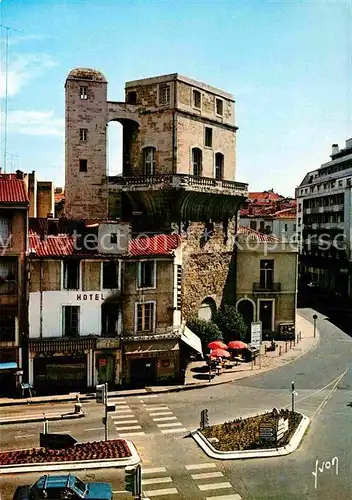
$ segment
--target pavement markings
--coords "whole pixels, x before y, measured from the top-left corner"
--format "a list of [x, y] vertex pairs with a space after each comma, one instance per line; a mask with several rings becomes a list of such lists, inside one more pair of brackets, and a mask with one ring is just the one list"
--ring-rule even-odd
[[238, 494], [232, 494], [228, 495], [216, 496], [210, 497], [206, 497], [206, 500], [242, 500], [242, 497]]
[[134, 426], [130, 426], [120, 427], [116, 427], [116, 429], [119, 433], [119, 431], [130, 430], [142, 429], [142, 426], [138, 425]]
[[120, 437], [138, 436], [145, 436], [145, 432], [133, 432], [129, 433], [122, 433], [120, 434], [119, 432]]
[[133, 418], [136, 416], [133, 414], [124, 414], [122, 415], [111, 415], [111, 418], [114, 420], [116, 420], [124, 418]]
[[105, 429], [105, 427], [96, 427], [98, 428], [93, 428], [85, 429], [85, 431], [93, 431]]
[[116, 412], [121, 413], [130, 413], [133, 411], [129, 408], [122, 408], [117, 410], [116, 411]]
[[202, 491], [213, 490], [229, 488], [232, 488], [232, 485], [228, 482], [224, 482], [222, 483], [216, 483], [204, 484], [198, 485], [198, 488]]
[[25, 435], [19, 435], [15, 436], [15, 439], [18, 439], [32, 437], [37, 436], [37, 434], [29, 434]]
[[152, 497], [165, 495], [178, 494], [178, 490], [175, 488], [170, 488], [168, 489], [152, 490], [143, 492], [148, 496], [146, 497]]
[[162, 427], [175, 427], [182, 426], [182, 423], [180, 422], [171, 422], [173, 423], [169, 423], [157, 424], [157, 427], [161, 428]]
[[218, 466], [214, 463], [201, 463], [197, 464], [193, 464], [187, 465], [185, 466], [186, 470], [190, 471], [191, 470], [195, 470], [211, 468], [215, 468]]
[[171, 415], [174, 413], [171, 411], [160, 411], [162, 412], [150, 413], [148, 414], [151, 416], [158, 416], [167, 415]]
[[187, 429], [183, 428], [177, 428], [173, 429], [165, 429], [160, 431], [164, 434], [168, 434], [182, 432], [187, 432]]
[[168, 483], [172, 482], [172, 478], [170, 477], [158, 477], [160, 478], [156, 478], [142, 479], [142, 485], [159, 484], [164, 483]]
[[146, 410], [151, 411], [165, 410], [169, 410], [169, 407], [164, 405], [163, 406], [157, 405], [158, 406], [149, 407], [145, 407]]
[[201, 479], [208, 479], [218, 477], [223, 477], [223, 473], [219, 471], [215, 472], [212, 472], [195, 474], [191, 475], [192, 479], [196, 480]]
[[166, 472], [166, 468], [164, 467], [155, 467], [153, 468], [145, 468], [141, 470], [142, 474], [151, 474], [163, 472]]
[[137, 420], [129, 419], [127, 420], [119, 420], [118, 422], [114, 422], [115, 424], [115, 426], [122, 424], [131, 424], [140, 422]]
[[157, 398], [160, 396], [156, 395], [144, 395], [142, 396], [138, 396], [139, 399], [144, 399]]
[[153, 418], [153, 421], [157, 422], [159, 421], [176, 420], [177, 420], [177, 417], [175, 416], [171, 416], [167, 417], [161, 417]]

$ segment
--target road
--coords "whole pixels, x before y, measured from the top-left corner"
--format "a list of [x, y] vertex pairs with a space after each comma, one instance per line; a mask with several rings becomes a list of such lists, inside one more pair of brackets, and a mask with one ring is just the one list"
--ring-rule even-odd
[[[124, 437], [134, 442], [142, 459], [144, 496], [158, 500], [169, 499], [260, 500], [264, 499], [291, 500], [311, 499], [315, 500], [350, 500], [352, 496], [352, 443], [351, 338], [319, 315], [318, 323], [321, 339], [317, 347], [296, 361], [273, 371], [246, 378], [230, 384], [184, 392], [114, 399], [118, 404], [116, 412], [109, 417], [109, 438]], [[299, 449], [287, 457], [241, 461], [219, 461], [208, 458], [189, 436], [189, 431], [199, 426], [200, 411], [205, 408], [209, 409], [210, 424], [216, 423], [278, 407], [291, 406], [290, 387], [293, 379], [297, 391], [296, 408], [312, 418], [311, 425]], [[87, 415], [84, 419], [49, 423], [50, 432], [68, 432], [81, 441], [104, 439], [102, 423], [102, 407], [93, 402], [83, 404]], [[44, 425], [36, 424], [0, 426], [0, 449], [12, 449], [38, 445], [38, 435]], [[116, 498], [131, 498], [128, 493], [117, 493], [123, 490], [123, 469], [77, 472], [82, 479], [110, 481], [113, 486]], [[39, 475], [0, 476], [1, 499], [10, 499], [16, 486], [33, 482]], [[72, 409], [72, 403], [14, 408], [0, 408], [0, 416], [7, 412], [26, 414]], [[336, 456], [338, 460], [338, 470], [334, 467], [326, 468]], [[308, 319], [314, 314], [311, 310], [301, 310]], [[318, 471], [316, 478], [312, 473]]]

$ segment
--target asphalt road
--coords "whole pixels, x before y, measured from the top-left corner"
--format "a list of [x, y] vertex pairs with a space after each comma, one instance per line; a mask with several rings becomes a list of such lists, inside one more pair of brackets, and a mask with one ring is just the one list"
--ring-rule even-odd
[[[296, 361], [279, 369], [243, 379], [237, 382], [193, 391], [117, 399], [118, 409], [109, 419], [109, 434], [111, 438], [121, 436], [134, 442], [142, 459], [144, 496], [158, 500], [178, 499], [259, 500], [265, 499], [296, 500], [306, 499], [327, 500], [350, 500], [352, 496], [352, 442], [351, 339], [319, 314], [318, 325], [322, 339], [317, 347]], [[201, 409], [208, 408], [211, 424], [279, 407], [291, 405], [291, 383], [294, 379], [296, 388], [296, 408], [312, 418], [311, 425], [299, 449], [287, 457], [236, 461], [219, 461], [208, 458], [188, 435], [189, 431], [199, 426], [199, 417]], [[102, 407], [91, 401], [83, 406], [88, 415], [84, 419], [49, 423], [50, 432], [68, 432], [80, 441], [104, 439], [102, 423]], [[37, 445], [42, 423], [0, 426], [0, 449], [24, 448]], [[115, 498], [132, 498], [127, 492], [123, 493], [123, 469], [76, 472], [81, 479], [108, 481], [114, 486]], [[11, 499], [16, 486], [34, 482], [39, 474], [18, 476], [0, 476], [1, 499]], [[71, 409], [72, 403], [0, 409], [0, 417], [6, 412], [28, 414]], [[335, 456], [338, 460], [338, 469], [329, 466]], [[314, 312], [303, 309], [303, 313], [308, 319]], [[316, 477], [311, 473], [317, 471]]]

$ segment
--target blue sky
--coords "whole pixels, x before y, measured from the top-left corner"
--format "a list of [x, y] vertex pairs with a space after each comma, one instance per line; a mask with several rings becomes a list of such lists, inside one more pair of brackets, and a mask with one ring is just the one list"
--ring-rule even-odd
[[[108, 99], [124, 100], [124, 81], [176, 72], [231, 92], [236, 98], [237, 152], [237, 180], [248, 183], [253, 191], [273, 188], [284, 195], [294, 195], [294, 189], [308, 170], [316, 168], [329, 159], [332, 143], [339, 143], [340, 148], [352, 134], [352, 92], [351, 77], [352, 5], [350, 1], [318, 1], [312, 0], [280, 1], [260, 0], [205, 1], [43, 0], [0, 0], [1, 23], [13, 29], [8, 31], [8, 122], [6, 138], [7, 170], [36, 171], [41, 179], [53, 179], [56, 185], [64, 185], [64, 82], [69, 71], [76, 67], [89, 67], [101, 70], [108, 79]], [[0, 91], [3, 98], [5, 84], [6, 30], [2, 28]], [[119, 143], [117, 133], [110, 160], [110, 172], [117, 173], [120, 164]], [[4, 119], [5, 100], [1, 101], [1, 165], [4, 157], [5, 132]]]

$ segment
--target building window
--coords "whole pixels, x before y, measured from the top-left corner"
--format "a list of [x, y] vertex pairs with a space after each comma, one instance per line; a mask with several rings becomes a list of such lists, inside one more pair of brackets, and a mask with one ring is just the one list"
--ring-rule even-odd
[[17, 259], [9, 259], [2, 257], [0, 260], [0, 295], [15, 294], [17, 290], [17, 280], [16, 278], [17, 274], [16, 270], [17, 264]]
[[193, 107], [200, 109], [201, 109], [201, 92], [197, 90], [193, 90]]
[[260, 287], [265, 289], [268, 288], [268, 289], [272, 288], [273, 283], [274, 271], [274, 261], [272, 260], [261, 260], [260, 263]]
[[285, 226], [285, 232], [289, 231], [288, 230], [288, 224], [285, 224], [284, 228]]
[[80, 261], [76, 260], [68, 260], [64, 262], [64, 289], [69, 290], [79, 290], [80, 274]]
[[5, 341], [16, 341], [16, 318], [13, 312], [9, 310], [7, 312], [6, 307], [2, 307], [0, 313], [0, 342]]
[[145, 175], [154, 175], [155, 173], [155, 169], [156, 159], [155, 161], [156, 153], [156, 149], [153, 147], [145, 147], [143, 151], [143, 155], [144, 171]]
[[293, 227], [293, 231], [296, 231], [296, 225], [294, 222]]
[[156, 260], [149, 260], [147, 261], [142, 261], [138, 263], [138, 279], [137, 284], [138, 289], [145, 288], [155, 288], [156, 284]]
[[213, 132], [212, 128], [208, 127], [205, 127], [205, 146], [208, 147], [212, 147], [212, 132]]
[[137, 323], [136, 328], [137, 332], [143, 332], [147, 331], [150, 332], [154, 331], [154, 326], [155, 302], [147, 302], [145, 303], [141, 303], [137, 304]]
[[160, 85], [159, 88], [159, 104], [162, 105], [166, 105], [170, 103], [170, 86], [168, 85]]
[[103, 289], [119, 289], [119, 262], [114, 262], [108, 261], [110, 262], [103, 262], [102, 265], [103, 266], [102, 273], [102, 285]]
[[117, 233], [111, 233], [110, 236], [110, 244], [115, 244], [113, 245], [117, 244]]
[[135, 91], [129, 91], [127, 94], [127, 103], [129, 104], [133, 104], [133, 105], [137, 104], [137, 92]]
[[257, 221], [253, 220], [251, 220], [250, 223], [250, 229], [255, 230], [257, 229]]
[[80, 308], [79, 306], [63, 306], [63, 336], [68, 337], [79, 337]]
[[118, 306], [115, 304], [111, 304], [107, 303], [102, 305], [101, 310], [101, 320], [102, 318], [101, 331], [102, 335], [109, 337], [114, 337], [118, 334], [119, 328], [119, 315], [120, 311]]
[[84, 142], [88, 140], [87, 139], [88, 129], [84, 128], [81, 128], [80, 131], [80, 141]]
[[88, 90], [86, 86], [81, 86], [80, 89], [80, 99], [85, 100], [87, 100], [88, 96], [87, 91]]
[[79, 171], [82, 172], [87, 172], [87, 160], [85, 159], [80, 159], [79, 162]]
[[192, 151], [192, 157], [193, 171], [193, 175], [196, 176], [200, 177], [202, 174], [202, 151], [198, 148], [193, 148]]
[[215, 179], [218, 180], [222, 180], [223, 178], [224, 155], [221, 153], [216, 153], [215, 156]]
[[2, 248], [7, 247], [9, 243], [10, 233], [10, 219], [6, 217], [0, 217], [0, 248]]
[[216, 114], [220, 116], [224, 115], [223, 114], [223, 102], [222, 100], [217, 98], [216, 101]]

